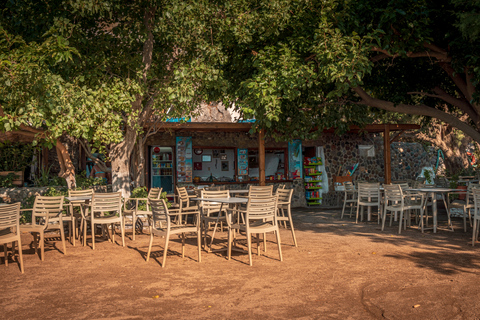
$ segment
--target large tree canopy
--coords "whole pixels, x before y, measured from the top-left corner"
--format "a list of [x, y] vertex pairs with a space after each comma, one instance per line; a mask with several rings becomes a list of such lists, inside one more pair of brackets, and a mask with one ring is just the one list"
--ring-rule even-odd
[[[255, 117], [262, 125], [278, 135], [306, 135], [313, 127], [335, 126], [341, 129], [352, 123], [368, 122], [366, 105], [383, 110], [437, 118], [461, 130], [479, 143], [480, 106], [478, 98], [480, 43], [477, 20], [480, 1], [469, 2], [452, 0], [420, 1], [331, 0], [327, 1], [271, 1], [269, 5], [254, 7], [243, 15], [231, 14], [238, 30], [229, 44], [224, 47], [229, 57], [225, 70], [230, 84], [230, 95], [236, 98], [235, 104], [247, 114]], [[260, 15], [265, 10], [269, 12], [274, 22], [257, 25], [248, 16]]]

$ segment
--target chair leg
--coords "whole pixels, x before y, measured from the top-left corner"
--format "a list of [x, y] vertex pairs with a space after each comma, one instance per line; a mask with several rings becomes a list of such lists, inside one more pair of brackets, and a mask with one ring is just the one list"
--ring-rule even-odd
[[18, 241], [18, 245], [19, 249], [18, 247], [19, 255], [19, 261], [20, 265], [21, 273], [24, 273], [23, 256], [21, 240], [19, 237]]
[[66, 255], [66, 251], [65, 236], [64, 232], [63, 223], [62, 224], [60, 227], [60, 233], [63, 246], [63, 251], [64, 255]]
[[360, 205], [357, 204], [356, 219], [356, 223], [358, 223], [359, 209]]
[[382, 229], [380, 230], [384, 231], [385, 222], [386, 218], [387, 209], [385, 205], [384, 209], [382, 221]]
[[344, 202], [341, 215], [341, 219], [343, 219], [344, 214], [347, 201], [347, 198], [345, 194]]
[[277, 227], [277, 230], [275, 232], [277, 240], [277, 243], [279, 255], [280, 261], [283, 261], [283, 258], [281, 248], [281, 242], [279, 229]]
[[476, 238], [475, 240], [476, 236], [477, 221], [478, 220], [474, 218], [473, 225], [472, 240], [472, 246], [476, 245], [475, 244]]
[[91, 221], [91, 226], [92, 242], [92, 250], [96, 249], [95, 248], [95, 225], [93, 221], [93, 218]]
[[170, 234], [168, 232], [165, 237], [165, 243], [163, 256], [162, 267], [163, 269], [165, 266], [167, 255], [168, 250], [169, 238]]
[[197, 243], [198, 257], [198, 261], [200, 264], [201, 260], [201, 231], [199, 227], [200, 226], [198, 222], [197, 223]]
[[120, 223], [121, 230], [122, 242], [122, 246], [125, 247], [125, 225], [123, 221], [123, 224], [121, 220]]
[[228, 232], [228, 245], [227, 260], [231, 260], [232, 241], [232, 231], [229, 227]]
[[3, 244], [4, 250], [4, 258], [5, 264], [8, 268], [8, 254], [7, 243], [5, 243]]
[[287, 212], [290, 225], [295, 247], [298, 247], [295, 234], [292, 218], [291, 214], [291, 210], [290, 207], [288, 207]]
[[397, 233], [401, 234], [402, 227], [402, 223], [404, 215], [404, 211], [402, 211], [404, 210], [400, 211], [399, 218], [399, 232]]
[[257, 242], [256, 240], [257, 246], [257, 255], [260, 256], [260, 248], [259, 239], [260, 241], [259, 236], [259, 235], [257, 232], [256, 237]]
[[45, 243], [44, 238], [44, 234], [43, 230], [40, 234], [40, 239], [41, 255], [41, 261], [44, 261], [44, 249]]
[[146, 262], [150, 261], [149, 260], [150, 255], [153, 241], [154, 234], [152, 232], [150, 235], [150, 239], [149, 246], [146, 258]]
[[135, 210], [132, 214], [132, 238], [133, 242], [135, 240], [136, 224], [136, 217]]
[[249, 257], [249, 264], [250, 266], [254, 265], [252, 263], [252, 250], [251, 246], [252, 248], [251, 239], [251, 233], [247, 232], [247, 242]]

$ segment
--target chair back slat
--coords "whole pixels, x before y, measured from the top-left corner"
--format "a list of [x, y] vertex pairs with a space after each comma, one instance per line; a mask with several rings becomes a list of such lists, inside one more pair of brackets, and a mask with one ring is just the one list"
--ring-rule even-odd
[[384, 185], [384, 189], [385, 193], [386, 201], [398, 202], [403, 203], [404, 198], [403, 195], [402, 189], [400, 184], [392, 184], [390, 185]]
[[166, 223], [168, 228], [170, 223], [170, 218], [168, 215], [168, 209], [167, 204], [166, 204], [164, 199], [149, 199], [148, 201], [152, 211], [153, 224], [152, 225], [153, 228], [159, 230], [163, 228], [165, 223]]
[[273, 185], [269, 185], [271, 186], [250, 186], [249, 189], [249, 197], [265, 197], [272, 196], [273, 194]]
[[34, 206], [32, 212], [32, 222], [35, 217], [43, 217], [47, 215], [51, 218], [58, 216], [63, 210], [64, 196], [53, 197], [47, 196], [37, 196], [35, 199]]
[[121, 195], [120, 191], [115, 193], [94, 193], [92, 197], [92, 212], [105, 212], [116, 211], [121, 214]]
[[[230, 198], [230, 194], [229, 190], [224, 190], [212, 191], [202, 190], [201, 193], [201, 197], [204, 198], [208, 199], [223, 198]], [[221, 203], [206, 201], [202, 201], [201, 205], [204, 212], [204, 214], [208, 215], [213, 212], [217, 212], [220, 210], [221, 204]]]
[[0, 230], [10, 228], [17, 228], [14, 230], [18, 230], [19, 226], [20, 210], [20, 202], [19, 202], [12, 204], [0, 205]]
[[262, 219], [269, 220], [274, 220], [276, 216], [277, 204], [277, 196], [271, 196], [269, 197], [249, 197], [247, 205], [247, 212], [246, 216], [247, 220], [258, 220]]
[[362, 183], [358, 183], [358, 197], [361, 198], [379, 198], [380, 196], [380, 184], [378, 183], [368, 183], [360, 182]]
[[278, 202], [287, 203], [291, 203], [291, 199], [293, 194], [293, 189], [277, 189], [276, 193]]
[[162, 191], [163, 188], [152, 188], [149, 190], [148, 197], [146, 198], [153, 199], [160, 199], [160, 198]]

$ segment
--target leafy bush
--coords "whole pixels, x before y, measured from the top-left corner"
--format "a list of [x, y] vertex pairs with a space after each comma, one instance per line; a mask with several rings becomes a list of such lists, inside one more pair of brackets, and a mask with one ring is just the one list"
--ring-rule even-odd
[[4, 176], [0, 176], [0, 188], [11, 188], [16, 186], [12, 184], [14, 180], [19, 178], [19, 176], [18, 176], [13, 173], [9, 173], [9, 174]]
[[[146, 187], [137, 187], [132, 190], [130, 198], [147, 198], [148, 196], [148, 192]], [[168, 192], [162, 192], [160, 198], [165, 200], [166, 203], [168, 208], [172, 207], [170, 201], [169, 203], [166, 196]], [[139, 206], [138, 210], [146, 210], [146, 203], [145, 201], [141, 201], [140, 203], [139, 201]]]
[[91, 186], [106, 185], [106, 184], [103, 178], [97, 177], [98, 178], [90, 177], [86, 177], [86, 173], [87, 172], [83, 171], [81, 173], [76, 175], [76, 189], [79, 190], [85, 190], [90, 188]]
[[0, 142], [0, 171], [23, 171], [26, 167], [32, 163], [32, 158], [35, 151], [35, 147], [30, 144], [24, 144], [17, 142], [12, 142], [8, 141], [6, 142]]

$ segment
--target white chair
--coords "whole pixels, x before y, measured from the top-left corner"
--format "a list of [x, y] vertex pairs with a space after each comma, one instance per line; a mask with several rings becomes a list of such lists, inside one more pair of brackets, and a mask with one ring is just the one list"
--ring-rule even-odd
[[380, 183], [375, 183], [359, 182], [357, 183], [358, 189], [357, 208], [356, 219], [356, 223], [358, 223], [359, 212], [361, 216], [361, 221], [363, 221], [363, 213], [364, 207], [367, 207], [369, 212], [368, 215], [369, 215], [368, 220], [370, 220], [370, 215], [371, 207], [378, 207], [378, 223], [380, 223], [381, 215], [381, 206]]
[[0, 244], [3, 244], [4, 248], [5, 260], [5, 265], [8, 266], [7, 244], [11, 242], [12, 244], [12, 255], [15, 255], [15, 242], [18, 242], [18, 248], [19, 256], [17, 260], [20, 265], [21, 273], [24, 273], [24, 269], [23, 260], [20, 227], [19, 223], [20, 217], [20, 202], [16, 202], [18, 203], [10, 204], [0, 205]]
[[350, 219], [352, 216], [353, 212], [353, 208], [356, 207], [358, 201], [357, 196], [357, 191], [352, 183], [353, 182], [343, 182], [344, 188], [344, 202], [342, 210], [341, 219], [343, 219], [343, 218], [347, 204], [349, 204], [350, 208]]
[[146, 261], [149, 261], [154, 236], [165, 237], [165, 244], [163, 254], [162, 268], [165, 267], [166, 260], [170, 236], [176, 234], [182, 234], [182, 259], [185, 255], [185, 241], [186, 233], [195, 233], [197, 236], [198, 258], [198, 262], [201, 262], [201, 234], [199, 216], [199, 211], [195, 212], [196, 220], [192, 223], [178, 223], [183, 220], [180, 219], [176, 219], [177, 223], [172, 222], [172, 218], [182, 214], [178, 212], [173, 213], [169, 211], [165, 202], [163, 199], [149, 199], [150, 206], [152, 211], [152, 215], [153, 221], [150, 227], [150, 232], [151, 236]]
[[384, 205], [384, 209], [382, 221], [382, 232], [384, 229], [387, 212], [389, 211], [391, 212], [390, 221], [390, 226], [392, 225], [393, 217], [399, 212], [399, 229], [398, 233], [400, 234], [402, 229], [402, 223], [405, 219], [404, 227], [405, 229], [410, 220], [410, 216], [408, 213], [412, 210], [420, 210], [421, 222], [423, 233], [423, 212], [424, 196], [421, 194], [414, 194], [408, 193], [404, 194], [400, 185], [398, 184], [393, 184], [391, 185], [384, 185], [385, 201]]

